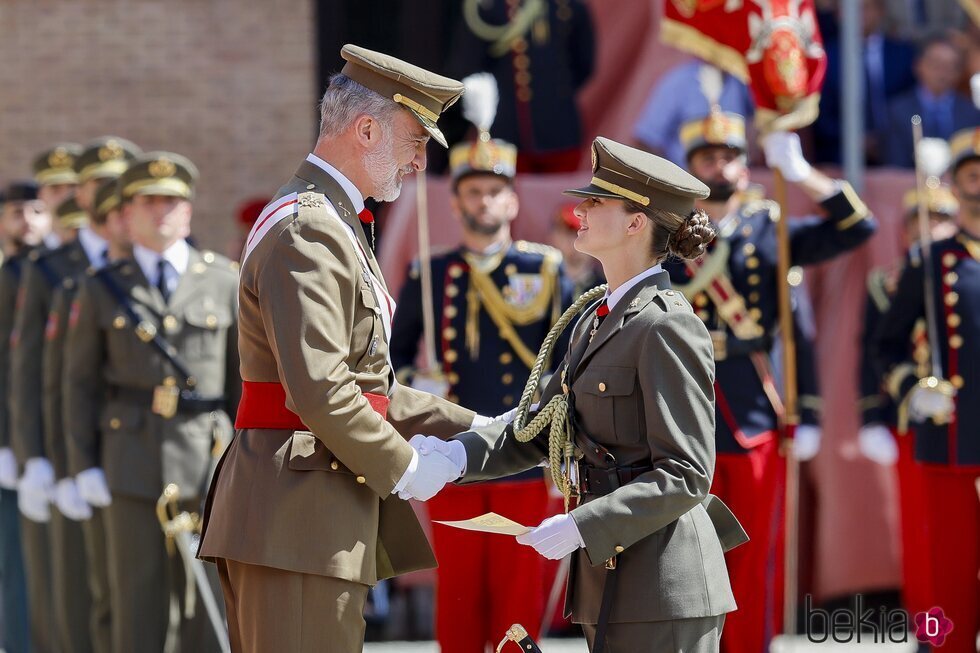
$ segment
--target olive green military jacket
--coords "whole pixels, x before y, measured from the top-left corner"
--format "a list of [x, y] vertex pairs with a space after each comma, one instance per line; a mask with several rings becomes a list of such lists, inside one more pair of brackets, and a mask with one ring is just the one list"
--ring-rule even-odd
[[[72, 476], [85, 469], [69, 467], [67, 434], [70, 430], [70, 425], [66, 420], [67, 412], [64, 408], [65, 365], [68, 321], [71, 306], [77, 294], [79, 282], [82, 276], [65, 278], [61, 287], [55, 290], [45, 331], [45, 341], [42, 358], [44, 447], [46, 454], [54, 469], [57, 479]], [[96, 444], [95, 449], [99, 450], [100, 445]]]
[[[76, 240], [54, 250], [34, 250], [24, 264], [18, 302], [20, 307], [15, 318], [14, 335], [11, 339], [11, 384], [9, 398], [13, 449], [21, 465], [29, 458], [42, 457], [49, 459], [60, 479], [65, 475], [63, 445], [57, 444], [57, 461], [52, 459], [52, 452], [46, 447], [44, 409], [46, 383], [42, 362], [47, 337], [51, 335], [48, 325], [54, 295], [65, 280], [82, 275], [89, 265], [89, 260], [80, 242]], [[56, 371], [55, 381], [60, 381], [60, 371]]]
[[[306, 161], [269, 207], [282, 206], [287, 216], [274, 223], [245, 257], [241, 271], [239, 328], [243, 380], [283, 384], [287, 406], [310, 430], [241, 428], [225, 455], [212, 485], [200, 552], [204, 559], [224, 558], [257, 565], [372, 584], [380, 578], [435, 565], [434, 557], [410, 504], [390, 494], [414, 457], [406, 439], [417, 432], [447, 436], [471, 427], [474, 412], [394, 382], [380, 303], [388, 300], [372, 288], [370, 274], [382, 285], [382, 276], [349, 197], [324, 169]], [[364, 392], [389, 397], [386, 422], [371, 407]]]
[[[168, 483], [178, 484], [182, 498], [202, 497], [216, 461], [213, 452], [220, 451], [231, 436], [230, 416], [236, 412], [240, 389], [236, 320], [237, 312], [237, 276], [235, 266], [224, 257], [191, 248], [188, 267], [168, 301], [147, 279], [134, 259], [117, 262], [83, 279], [69, 313], [64, 388], [69, 465], [72, 474], [93, 467], [103, 467], [112, 494], [156, 500]], [[224, 398], [223, 409], [196, 413], [180, 410], [169, 419], [152, 411], [152, 391], [176, 371], [154, 347], [139, 338], [129, 316], [98, 275], [109, 275], [126, 294], [141, 319], [153, 327], [173, 348], [196, 381], [195, 389], [203, 398]]]
[[10, 391], [10, 337], [13, 330], [16, 308], [18, 289], [21, 277], [20, 272], [25, 259], [24, 255], [15, 255], [5, 259], [0, 269], [0, 448], [12, 447], [10, 416], [8, 399]]
[[[735, 609], [721, 541], [709, 513], [709, 493], [714, 467], [714, 365], [712, 344], [706, 328], [680, 293], [671, 290], [666, 272], [642, 280], [617, 303], [589, 342], [594, 306], [576, 326], [563, 370], [580, 358], [565, 380], [575, 397], [576, 420], [594, 441], [606, 447], [615, 457], [617, 466], [652, 466], [651, 470], [603, 497], [589, 496], [571, 512], [586, 546], [573, 554], [565, 610], [576, 623], [597, 623], [606, 571], [603, 564], [618, 553], [619, 577], [610, 622], [639, 622], [722, 615]], [[467, 467], [462, 483], [508, 475], [540, 463], [547, 455], [547, 431], [525, 445], [513, 438], [512, 426], [496, 425], [458, 435], [467, 450]], [[561, 375], [556, 373], [543, 396], [541, 406], [561, 390]], [[723, 537], [737, 541], [744, 534], [732, 518]], [[720, 501], [710, 508], [731, 517]]]

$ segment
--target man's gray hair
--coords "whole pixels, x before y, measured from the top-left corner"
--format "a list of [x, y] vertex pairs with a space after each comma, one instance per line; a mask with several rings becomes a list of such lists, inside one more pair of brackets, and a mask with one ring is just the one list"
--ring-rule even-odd
[[355, 81], [339, 72], [330, 78], [328, 87], [320, 103], [320, 137], [330, 137], [338, 135], [349, 126], [357, 116], [364, 114], [373, 116], [386, 126], [390, 125], [392, 116], [399, 105], [391, 99], [387, 98]]

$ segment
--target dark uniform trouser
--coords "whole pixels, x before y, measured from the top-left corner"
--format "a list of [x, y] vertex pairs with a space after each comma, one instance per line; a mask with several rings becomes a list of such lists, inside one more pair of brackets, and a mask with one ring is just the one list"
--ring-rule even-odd
[[218, 563], [218, 570], [227, 609], [232, 653], [266, 653], [272, 651], [288, 651], [292, 653], [348, 653], [362, 650], [365, 630], [363, 611], [368, 591], [367, 585], [330, 577], [293, 572], [221, 559]]
[[53, 603], [58, 640], [58, 649], [63, 653], [91, 653], [92, 648], [89, 624], [91, 602], [87, 579], [87, 564], [81, 523], [72, 520], [62, 515], [52, 506], [52, 516], [50, 524]]
[[15, 490], [0, 489], [0, 580], [2, 587], [4, 641], [0, 642], [7, 653], [28, 653], [30, 649], [27, 604], [27, 593], [20, 537], [20, 518]]
[[105, 532], [104, 511], [100, 508], [93, 508], [93, 517], [82, 524], [88, 571], [88, 586], [91, 599], [90, 630], [93, 652], [98, 653], [111, 653], [111, 613]]
[[[22, 516], [20, 520], [22, 552], [27, 584], [31, 643], [33, 653], [49, 653], [57, 650], [52, 589], [50, 540], [50, 529], [48, 524], [34, 522]], [[52, 512], [57, 509], [51, 505]]]
[[[706, 653], [718, 653], [725, 615], [713, 617], [667, 620], [658, 622], [618, 623], [609, 624], [607, 629], [605, 653], [643, 653], [647, 652]], [[582, 624], [590, 651], [594, 648], [596, 625]]]
[[171, 559], [166, 550], [165, 538], [155, 511], [155, 501], [114, 495], [110, 506], [104, 509], [112, 620], [112, 650], [119, 653], [206, 653], [220, 650], [202, 602], [197, 600], [193, 619], [180, 619], [179, 632], [171, 633], [168, 647], [168, 632], [172, 611], [182, 611], [185, 585], [182, 562], [176, 557]]

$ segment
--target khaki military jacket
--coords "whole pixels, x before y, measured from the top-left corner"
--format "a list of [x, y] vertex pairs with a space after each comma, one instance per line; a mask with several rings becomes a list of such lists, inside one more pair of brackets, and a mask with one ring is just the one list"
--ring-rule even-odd
[[15, 318], [11, 352], [11, 385], [9, 399], [13, 448], [20, 462], [36, 457], [46, 457], [53, 465], [58, 478], [65, 476], [64, 449], [60, 421], [56, 428], [60, 442], [51, 442], [56, 448], [52, 451], [47, 445], [46, 430], [56, 424], [48, 424], [45, 419], [45, 399], [57, 400], [44, 392], [51, 386], [60, 383], [60, 370], [51, 370], [56, 376], [50, 380], [44, 377], [43, 356], [54, 327], [49, 324], [53, 298], [66, 279], [71, 279], [84, 273], [90, 264], [82, 244], [76, 240], [52, 251], [34, 250], [24, 265], [20, 291], [20, 307]]
[[[287, 215], [268, 229], [244, 260], [241, 273], [239, 330], [243, 380], [283, 384], [287, 406], [310, 430], [240, 429], [222, 461], [211, 490], [200, 554], [206, 559], [227, 558], [241, 562], [371, 584], [386, 576], [435, 565], [433, 555], [410, 504], [390, 494], [413, 458], [406, 439], [416, 433], [447, 436], [471, 427], [475, 413], [394, 382], [380, 303], [388, 300], [373, 288], [369, 274], [383, 285], [382, 275], [358, 220], [352, 201], [324, 168], [306, 161], [269, 207], [283, 206]], [[386, 422], [372, 409], [363, 393], [387, 396], [390, 400]], [[363, 250], [364, 266], [356, 248]]]
[[11, 447], [11, 423], [8, 398], [10, 390], [10, 337], [13, 332], [19, 283], [22, 275], [22, 270], [26, 257], [22, 254], [16, 254], [5, 259], [0, 267], [0, 447], [4, 448]]
[[[606, 571], [605, 562], [618, 554], [619, 576], [610, 622], [638, 622], [722, 615], [735, 609], [721, 542], [706, 503], [714, 469], [714, 361], [709, 333], [680, 293], [671, 290], [666, 272], [642, 280], [620, 299], [589, 342], [594, 307], [586, 312], [575, 331], [563, 368], [575, 399], [575, 417], [580, 427], [615, 456], [617, 466], [652, 465], [652, 469], [603, 497], [589, 496], [571, 512], [586, 546], [573, 554], [565, 610], [576, 623], [597, 623]], [[541, 462], [547, 455], [547, 431], [525, 445], [515, 441], [511, 426], [494, 425], [458, 436], [468, 451], [464, 483], [511, 474]], [[541, 406], [562, 389], [560, 374], [555, 374], [543, 397]], [[743, 535], [737, 523], [728, 523], [736, 532], [721, 533], [726, 539]]]
[[[112, 494], [156, 500], [169, 482], [178, 484], [183, 498], [203, 497], [218, 454], [233, 434], [229, 417], [236, 412], [240, 389], [236, 320], [237, 314], [237, 276], [235, 266], [223, 256], [191, 249], [188, 267], [168, 301], [147, 279], [134, 259], [117, 262], [83, 279], [68, 318], [64, 387], [65, 424], [67, 429], [69, 469], [72, 474], [93, 467], [103, 467]], [[195, 391], [202, 397], [224, 400], [217, 409], [197, 412], [180, 410], [170, 419], [153, 412], [152, 390], [177, 373], [164, 357], [138, 336], [131, 319], [98, 275], [109, 275], [126, 294], [141, 319], [163, 336], [196, 380]]]

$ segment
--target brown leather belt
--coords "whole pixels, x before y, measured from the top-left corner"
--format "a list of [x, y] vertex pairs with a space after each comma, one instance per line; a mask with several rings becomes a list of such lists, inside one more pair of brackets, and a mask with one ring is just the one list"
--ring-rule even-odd
[[603, 496], [631, 482], [641, 475], [652, 470], [653, 465], [621, 466], [603, 468], [585, 464], [580, 466], [581, 484], [581, 491], [583, 495], [590, 495]]

